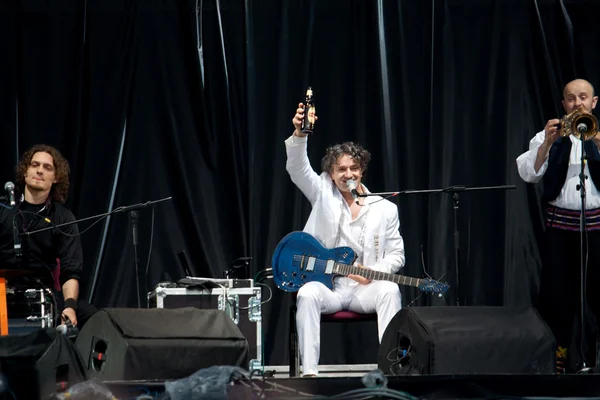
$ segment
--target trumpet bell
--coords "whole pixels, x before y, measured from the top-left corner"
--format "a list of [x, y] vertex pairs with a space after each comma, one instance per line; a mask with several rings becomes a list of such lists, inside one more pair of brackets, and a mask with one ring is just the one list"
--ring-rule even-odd
[[585, 141], [594, 139], [598, 131], [598, 120], [593, 114], [585, 112], [583, 108], [579, 107], [570, 113], [564, 116], [561, 120], [561, 136], [577, 135], [581, 135]]

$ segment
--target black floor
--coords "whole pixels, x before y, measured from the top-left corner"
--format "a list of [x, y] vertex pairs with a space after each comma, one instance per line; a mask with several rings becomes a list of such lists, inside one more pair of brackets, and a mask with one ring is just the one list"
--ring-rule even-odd
[[[451, 398], [468, 399], [482, 398], [489, 399], [546, 398], [600, 398], [600, 374], [577, 375], [477, 375], [388, 377], [387, 388], [366, 388], [360, 377], [350, 378], [300, 378], [268, 380], [256, 379], [250, 381], [238, 382], [228, 387], [226, 399], [258, 399], [262, 398], [277, 399], [315, 399], [334, 397], [340, 399], [376, 398], [405, 399], [413, 398], [426, 399], [447, 399]], [[165, 391], [163, 382], [104, 382], [117, 398], [130, 398], [143, 393], [158, 397]]]

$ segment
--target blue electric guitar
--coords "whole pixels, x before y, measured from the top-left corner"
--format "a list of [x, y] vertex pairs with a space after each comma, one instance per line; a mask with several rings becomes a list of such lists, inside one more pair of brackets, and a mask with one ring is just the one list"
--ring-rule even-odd
[[280, 289], [289, 292], [297, 292], [305, 282], [317, 281], [332, 289], [334, 276], [346, 276], [350, 274], [359, 275], [368, 279], [390, 281], [398, 284], [416, 287], [423, 292], [442, 294], [448, 290], [448, 285], [428, 278], [422, 279], [371, 270], [367, 268], [362, 268], [351, 265], [355, 262], [355, 251], [349, 247], [341, 247], [330, 249], [323, 247], [317, 239], [305, 232], [292, 232], [285, 236], [279, 243], [274, 253], [272, 260], [273, 277], [276, 284]]

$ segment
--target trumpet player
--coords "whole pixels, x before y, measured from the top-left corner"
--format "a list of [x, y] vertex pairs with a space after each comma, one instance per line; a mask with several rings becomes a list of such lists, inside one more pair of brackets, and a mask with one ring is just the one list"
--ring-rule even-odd
[[[545, 230], [543, 244], [540, 250], [542, 261], [539, 294], [536, 305], [541, 315], [551, 328], [557, 343], [557, 373], [563, 373], [579, 370], [583, 365], [582, 361], [586, 359], [588, 368], [594, 361], [595, 337], [586, 331], [586, 343], [582, 346], [579, 332], [581, 324], [581, 240], [586, 247], [582, 257], [588, 257], [587, 266], [586, 315], [595, 314], [600, 322], [600, 292], [594, 288], [600, 281], [600, 171], [599, 135], [595, 135], [598, 128], [597, 119], [591, 114], [598, 100], [591, 83], [582, 79], [575, 79], [564, 86], [562, 104], [566, 114], [562, 119], [549, 119], [544, 128], [531, 139], [528, 150], [516, 159], [519, 175], [525, 182], [536, 183], [543, 180], [543, 207], [545, 211]], [[584, 164], [586, 203], [585, 201], [586, 241], [580, 234], [580, 222], [582, 199], [579, 189], [581, 168], [582, 145], [587, 156]], [[586, 356], [582, 359], [581, 348]]]

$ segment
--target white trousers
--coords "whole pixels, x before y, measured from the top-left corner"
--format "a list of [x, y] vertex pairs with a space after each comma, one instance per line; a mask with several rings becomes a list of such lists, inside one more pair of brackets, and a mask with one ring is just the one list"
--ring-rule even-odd
[[315, 281], [304, 284], [297, 293], [297, 307], [296, 320], [303, 374], [318, 374], [318, 365], [320, 353], [320, 314], [330, 314], [342, 310], [348, 310], [360, 313], [377, 313], [379, 341], [380, 343], [386, 328], [390, 321], [401, 309], [401, 296], [398, 285], [392, 282], [384, 281], [374, 281], [366, 285], [360, 285], [331, 290], [321, 283]]

